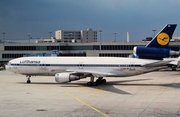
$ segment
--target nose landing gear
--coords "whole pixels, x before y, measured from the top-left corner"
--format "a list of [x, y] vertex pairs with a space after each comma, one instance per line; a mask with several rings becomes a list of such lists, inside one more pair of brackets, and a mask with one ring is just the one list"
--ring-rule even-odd
[[27, 82], [28, 84], [31, 83], [30, 77], [32, 76], [30, 75], [25, 76], [27, 77]]

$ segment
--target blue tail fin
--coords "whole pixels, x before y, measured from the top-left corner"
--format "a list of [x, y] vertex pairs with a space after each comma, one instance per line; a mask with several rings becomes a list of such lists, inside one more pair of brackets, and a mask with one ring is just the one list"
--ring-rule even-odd
[[159, 48], [168, 46], [168, 45], [170, 41], [171, 38], [172, 40], [172, 36], [177, 25], [178, 24], [167, 24], [153, 39], [145, 46], [148, 47], [155, 47]]

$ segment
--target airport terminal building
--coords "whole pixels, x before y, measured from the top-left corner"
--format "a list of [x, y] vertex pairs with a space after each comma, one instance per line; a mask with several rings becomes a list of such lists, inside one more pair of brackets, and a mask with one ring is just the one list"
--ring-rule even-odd
[[[5, 33], [3, 33], [3, 41], [0, 41], [0, 64], [3, 63], [7, 62], [12, 59], [25, 56], [53, 56], [52, 51], [52, 50], [56, 50], [57, 53], [58, 51], [58, 57], [65, 56], [84, 56], [115, 57], [127, 57], [133, 53], [133, 48], [136, 46], [144, 46], [152, 39], [151, 37], [149, 41], [148, 38], [140, 42], [129, 42], [129, 33], [127, 33], [127, 42], [97, 42], [97, 31], [92, 29], [93, 28], [89, 28], [86, 30], [59, 30], [55, 31], [55, 37], [51, 37], [52, 32], [48, 32], [50, 33], [50, 37], [49, 39], [45, 39], [41, 41], [37, 40], [35, 43], [30, 43], [30, 39], [31, 35], [27, 35], [29, 36], [29, 44], [27, 41], [26, 43], [20, 42], [6, 42], [5, 39]], [[168, 45], [173, 46], [180, 47], [180, 36], [177, 36], [170, 40], [173, 41]], [[101, 29], [100, 32], [99, 30], [101, 39]]]
[[[15, 58], [26, 56], [51, 56], [52, 50], [56, 50], [60, 53], [58, 55], [59, 57], [64, 56], [94, 56], [105, 57], [103, 56], [110, 57], [127, 57], [131, 54], [133, 53], [133, 47], [138, 45], [143, 46], [144, 46], [149, 42], [104, 42], [80, 43], [60, 43], [55, 42], [57, 43], [0, 43], [0, 62], [3, 63]], [[170, 46], [175, 46], [180, 47], [180, 42], [170, 42]]]
[[58, 42], [76, 42], [74, 43], [79, 42], [85, 43], [92, 42], [97, 42], [97, 31], [93, 31], [92, 28], [88, 28], [87, 30], [57, 30], [55, 33], [55, 38], [57, 41]]

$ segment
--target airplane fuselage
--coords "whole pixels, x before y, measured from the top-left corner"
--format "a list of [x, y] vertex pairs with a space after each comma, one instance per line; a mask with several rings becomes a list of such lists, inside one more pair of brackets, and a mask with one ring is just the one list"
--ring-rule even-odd
[[113, 76], [116, 77], [120, 77], [136, 75], [155, 70], [159, 68], [160, 67], [144, 67], [141, 65], [145, 64], [157, 61], [157, 60], [138, 59], [136, 58], [126, 58], [106, 57], [21, 57], [23, 58], [18, 58], [10, 61], [6, 66], [6, 69], [15, 73], [27, 75], [49, 75], [53, 76], [57, 73], [68, 72], [77, 71], [81, 71], [84, 73], [88, 73], [101, 74], [104, 76], [109, 77]]

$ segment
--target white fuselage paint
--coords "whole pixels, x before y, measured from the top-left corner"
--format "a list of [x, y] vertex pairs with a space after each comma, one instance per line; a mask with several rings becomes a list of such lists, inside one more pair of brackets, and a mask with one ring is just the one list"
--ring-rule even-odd
[[112, 57], [23, 57], [21, 58], [13, 59], [6, 65], [6, 69], [12, 72], [25, 75], [55, 75], [56, 73], [69, 72], [67, 71], [72, 72], [81, 71], [89, 73], [94, 73], [94, 70], [98, 72], [94, 74], [98, 74], [99, 73], [104, 75], [102, 76], [111, 77], [118, 77], [131, 76], [141, 74], [147, 72], [148, 72], [159, 69], [159, 67], [144, 67], [141, 65], [147, 64], [158, 61], [159, 60], [152, 60], [144, 59], [132, 58]]

